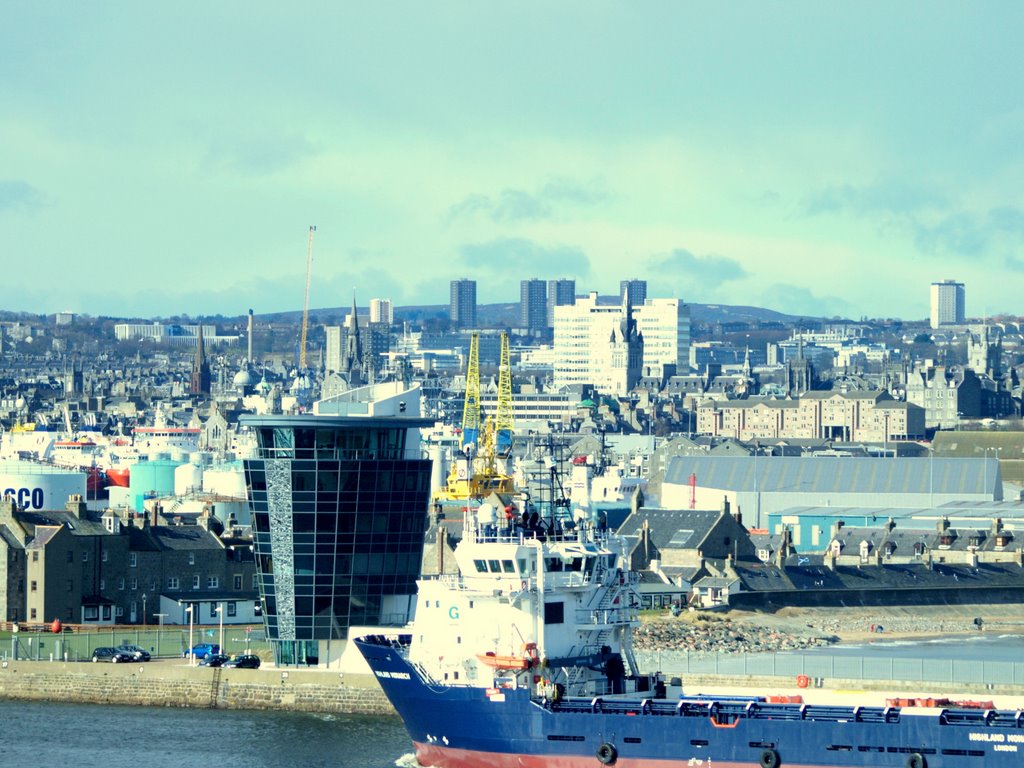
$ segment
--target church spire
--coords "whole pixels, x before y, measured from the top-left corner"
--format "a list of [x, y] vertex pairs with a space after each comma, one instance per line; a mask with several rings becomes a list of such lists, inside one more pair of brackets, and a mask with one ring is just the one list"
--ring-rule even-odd
[[211, 391], [211, 374], [209, 365], [206, 359], [203, 332], [203, 327], [200, 323], [198, 327], [196, 350], [190, 381], [190, 393], [194, 395], [202, 395], [209, 396]]

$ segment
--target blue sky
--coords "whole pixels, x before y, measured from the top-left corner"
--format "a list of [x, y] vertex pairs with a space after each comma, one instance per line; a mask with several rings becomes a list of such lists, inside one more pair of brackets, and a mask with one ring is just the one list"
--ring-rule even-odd
[[0, 243], [6, 287], [2, 309], [50, 312], [64, 309], [115, 316], [263, 312], [302, 308], [308, 225], [317, 225], [310, 306], [324, 307], [388, 296], [395, 304], [446, 303], [450, 278], [476, 278], [479, 302], [515, 302], [521, 278], [575, 277], [578, 292], [616, 293], [619, 279], [645, 277], [651, 294], [704, 303], [760, 305], [792, 314], [925, 318], [929, 283], [951, 277], [966, 283], [968, 315], [1024, 314], [1024, 58], [1019, 53], [1024, 7], [1020, 2], [714, 3], [521, 2], [229, 3], [58, 3], [45, 1], [5, 5], [0, 14]]

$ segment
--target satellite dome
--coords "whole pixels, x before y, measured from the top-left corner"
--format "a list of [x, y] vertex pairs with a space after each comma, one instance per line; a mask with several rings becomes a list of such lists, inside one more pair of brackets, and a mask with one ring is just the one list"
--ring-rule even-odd
[[237, 373], [236, 373], [233, 379], [233, 383], [235, 387], [242, 388], [252, 387], [256, 382], [256, 380], [252, 373], [247, 369], [244, 368]]

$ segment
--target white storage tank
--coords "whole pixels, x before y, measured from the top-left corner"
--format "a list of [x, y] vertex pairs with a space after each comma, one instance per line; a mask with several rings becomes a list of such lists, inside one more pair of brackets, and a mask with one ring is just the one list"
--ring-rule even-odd
[[20, 508], [27, 510], [64, 510], [70, 495], [80, 495], [85, 499], [86, 491], [86, 473], [78, 472], [40, 464], [13, 460], [0, 462], [0, 497], [11, 496]]
[[203, 471], [203, 491], [221, 496], [244, 499], [246, 495], [244, 473], [241, 461], [232, 463], [215, 465]]
[[202, 467], [192, 462], [183, 464], [175, 469], [174, 474], [174, 492], [176, 496], [182, 496], [194, 491], [202, 490], [203, 484], [203, 476], [204, 472]]

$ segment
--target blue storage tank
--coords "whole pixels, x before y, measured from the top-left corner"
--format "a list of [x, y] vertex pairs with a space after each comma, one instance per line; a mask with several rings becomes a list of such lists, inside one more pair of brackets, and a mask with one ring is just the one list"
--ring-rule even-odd
[[139, 462], [131, 466], [129, 480], [129, 503], [134, 511], [144, 511], [144, 503], [145, 498], [172, 496], [175, 490], [175, 471], [183, 462], [167, 459]]

